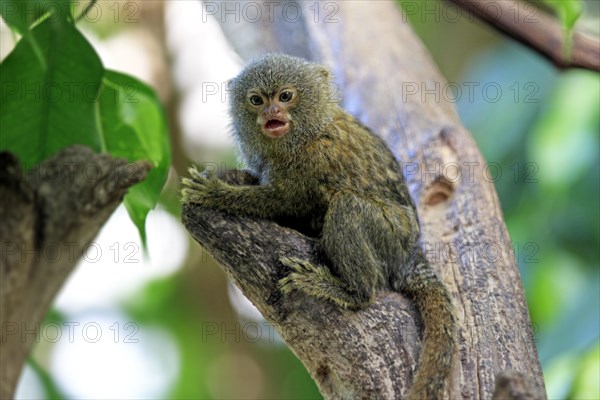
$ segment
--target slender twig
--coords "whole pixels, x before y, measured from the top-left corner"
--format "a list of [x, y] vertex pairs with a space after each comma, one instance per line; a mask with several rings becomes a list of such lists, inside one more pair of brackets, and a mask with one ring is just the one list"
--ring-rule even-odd
[[531, 48], [560, 68], [582, 68], [600, 72], [600, 42], [596, 39], [575, 30], [573, 35], [571, 56], [567, 58], [562, 50], [565, 39], [563, 28], [557, 20], [540, 9], [531, 4], [516, 0], [447, 0], [468, 12], [498, 30]]

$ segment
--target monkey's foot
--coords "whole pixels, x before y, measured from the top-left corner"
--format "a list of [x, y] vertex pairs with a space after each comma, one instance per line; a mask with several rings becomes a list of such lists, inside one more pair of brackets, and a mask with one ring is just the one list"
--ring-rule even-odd
[[308, 261], [296, 258], [281, 257], [279, 262], [293, 270], [287, 277], [280, 280], [279, 283], [280, 290], [284, 293], [289, 293], [294, 290], [303, 290], [304, 285], [308, 284], [311, 279], [311, 275], [323, 275], [319, 272], [319, 268], [314, 266], [313, 264]]
[[301, 291], [311, 296], [331, 301], [341, 307], [349, 309], [360, 309], [370, 304], [371, 300], [365, 301], [361, 301], [359, 296], [353, 295], [338, 278], [334, 276], [326, 266], [319, 265], [315, 265], [306, 260], [295, 258], [281, 257], [280, 261], [284, 265], [292, 269], [292, 272], [286, 277], [279, 280], [279, 287], [282, 292], [287, 294], [295, 290]]

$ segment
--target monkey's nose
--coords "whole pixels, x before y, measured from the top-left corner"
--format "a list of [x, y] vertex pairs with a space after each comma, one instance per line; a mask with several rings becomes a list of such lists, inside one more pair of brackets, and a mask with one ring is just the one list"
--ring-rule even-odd
[[273, 116], [279, 114], [281, 111], [281, 107], [280, 107], [277, 105], [270, 105], [270, 106], [264, 108], [263, 115], [266, 117]]

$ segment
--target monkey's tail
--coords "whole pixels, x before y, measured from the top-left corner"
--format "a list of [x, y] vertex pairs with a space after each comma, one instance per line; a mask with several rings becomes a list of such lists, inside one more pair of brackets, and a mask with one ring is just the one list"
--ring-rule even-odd
[[452, 359], [456, 344], [456, 322], [450, 296], [446, 288], [424, 256], [421, 250], [417, 248], [412, 261], [407, 268], [402, 271], [402, 275], [396, 285], [398, 290], [412, 298], [420, 314], [424, 327], [424, 331], [419, 364], [413, 384], [409, 390], [407, 398], [412, 400], [435, 399], [442, 398], [445, 382], [450, 374]]

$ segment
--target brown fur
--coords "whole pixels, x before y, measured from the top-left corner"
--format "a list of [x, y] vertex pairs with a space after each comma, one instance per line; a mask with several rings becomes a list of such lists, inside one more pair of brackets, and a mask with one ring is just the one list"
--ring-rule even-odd
[[[231, 214], [276, 221], [301, 220], [319, 237], [319, 248], [324, 264], [314, 265], [305, 260], [284, 258], [280, 261], [292, 271], [280, 283], [283, 293], [298, 290], [308, 295], [334, 302], [341, 307], [355, 309], [367, 307], [373, 300], [375, 291], [387, 288], [404, 293], [415, 302], [424, 324], [423, 349], [415, 381], [408, 394], [409, 399], [436, 399], [442, 396], [445, 380], [449, 375], [455, 344], [456, 327], [450, 295], [425, 258], [418, 243], [420, 232], [415, 207], [410, 197], [399, 165], [391, 152], [380, 139], [341, 108], [328, 92], [329, 74], [324, 67], [296, 58], [273, 53], [249, 64], [233, 82], [233, 97], [230, 110], [233, 121], [233, 132], [243, 156], [260, 183], [256, 186], [235, 186], [191, 170], [192, 179], [184, 179], [183, 201], [197, 204]], [[284, 136], [273, 138], [265, 133], [264, 122], [273, 115], [290, 123]], [[292, 87], [298, 93], [293, 102], [280, 102], [277, 96], [282, 87]], [[265, 106], [252, 106], [247, 99], [250, 92], [259, 94], [264, 98]]]

